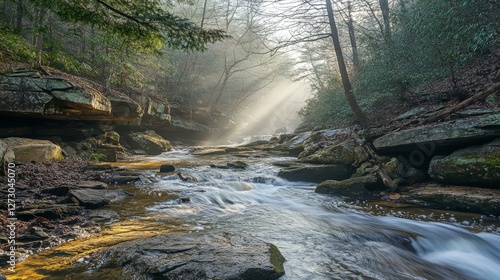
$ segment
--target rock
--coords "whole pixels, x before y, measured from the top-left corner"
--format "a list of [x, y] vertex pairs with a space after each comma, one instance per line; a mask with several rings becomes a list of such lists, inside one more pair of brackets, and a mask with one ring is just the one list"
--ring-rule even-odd
[[426, 106], [414, 108], [396, 117], [395, 120], [402, 120], [411, 118], [422, 114], [422, 117], [427, 117], [431, 116], [434, 112], [438, 111], [444, 108], [444, 106], [439, 105], [441, 106]]
[[401, 202], [419, 200], [436, 207], [443, 209], [449, 209], [463, 211], [489, 214], [497, 216], [500, 215], [500, 190], [484, 188], [457, 186], [449, 186], [433, 183], [429, 183], [413, 189], [402, 197]]
[[199, 181], [196, 177], [179, 172], [177, 174], [178, 178], [182, 181], [194, 182], [198, 182]]
[[476, 146], [455, 151], [447, 157], [434, 157], [430, 164], [428, 173], [432, 178], [444, 183], [453, 184], [496, 188], [500, 189], [500, 138], [488, 144], [480, 146]]
[[121, 279], [195, 279], [199, 280], [210, 279], [231, 279], [266, 280], [277, 279], [284, 274], [283, 264], [285, 259], [274, 245], [252, 238], [227, 232], [187, 234], [168, 234], [125, 242], [105, 249], [95, 254], [91, 258], [91, 267], [123, 267], [121, 275], [115, 275]]
[[350, 166], [346, 165], [316, 165], [318, 166], [294, 167], [286, 168], [279, 171], [278, 176], [282, 178], [286, 179], [290, 181], [302, 181], [319, 183], [328, 180], [344, 180], [350, 177], [354, 173], [354, 168]]
[[243, 182], [236, 181], [232, 182], [226, 182], [223, 187], [234, 191], [247, 191], [252, 189], [253, 188], [252, 185], [246, 182]]
[[0, 113], [6, 113], [23, 116], [39, 116], [63, 119], [69, 119], [67, 118], [90, 120], [104, 118], [111, 114], [111, 103], [104, 95], [89, 86], [76, 86], [64, 79], [50, 77], [44, 78], [29, 76], [30, 77], [0, 75]]
[[77, 203], [87, 208], [96, 208], [104, 206], [111, 202], [119, 200], [128, 197], [132, 196], [132, 195], [121, 190], [113, 190], [91, 189], [79, 189], [77, 190], [72, 190], [69, 192], [69, 196], [76, 199]]
[[351, 129], [326, 129], [312, 132], [307, 132], [299, 134], [290, 140], [282, 144], [274, 146], [274, 150], [279, 151], [285, 151], [289, 154], [293, 156], [297, 156], [303, 152], [305, 152], [300, 156], [305, 157], [317, 151], [321, 148], [337, 143], [340, 143], [340, 139], [353, 132]]
[[37, 204], [35, 208], [19, 211], [16, 212], [16, 218], [21, 220], [32, 221], [33, 217], [43, 217], [49, 219], [59, 219], [68, 216], [81, 214], [82, 208], [78, 206], [74, 206], [65, 204], [61, 204], [43, 205]]
[[69, 185], [50, 188], [44, 189], [41, 191], [44, 193], [50, 194], [58, 196], [66, 196], [70, 190], [79, 189], [107, 189], [108, 185], [107, 184], [103, 182], [93, 181], [83, 181], [79, 182], [75, 185]]
[[388, 153], [421, 151], [424, 155], [429, 156], [433, 154], [437, 148], [466, 146], [477, 141], [497, 138], [500, 134], [500, 114], [493, 115], [483, 116], [424, 126], [406, 130], [394, 132], [375, 139], [373, 143], [377, 151]]
[[117, 212], [110, 210], [92, 210], [88, 212], [87, 212], [85, 216], [87, 218], [96, 222], [101, 223], [109, 223], [115, 221], [119, 219], [119, 215]]
[[172, 165], [168, 165], [168, 164], [166, 165], [161, 165], [160, 167], [160, 171], [158, 172], [163, 173], [174, 172], [176, 170], [174, 166]]
[[244, 169], [249, 166], [248, 165], [248, 164], [242, 161], [234, 161], [236, 162], [227, 163], [227, 167], [235, 169]]
[[144, 132], [135, 132], [128, 135], [128, 142], [132, 148], [137, 149], [141, 149], [145, 151], [150, 155], [157, 155], [167, 151], [171, 149], [171, 145], [169, 141], [164, 139], [153, 131], [151, 130]]
[[215, 155], [226, 154], [226, 150], [221, 148], [216, 148], [218, 149], [213, 148], [215, 149], [205, 149], [196, 151], [191, 154], [196, 155]]
[[465, 118], [473, 116], [476, 116], [490, 114], [496, 113], [492, 110], [486, 109], [468, 109], [470, 110], [465, 110], [457, 112], [456, 115], [462, 118]]
[[[1, 140], [8, 147], [5, 151], [3, 160], [6, 162], [19, 162], [23, 163], [34, 162], [46, 162], [56, 160], [61, 160], [64, 158], [62, 154], [62, 150], [60, 146], [56, 145], [49, 141], [45, 140], [36, 140], [25, 138], [10, 137], [12, 138], [5, 138]], [[2, 149], [0, 146], [0, 150]]]
[[108, 185], [106, 183], [97, 181], [80, 181], [74, 186], [77, 188], [81, 188], [100, 189], [107, 189], [108, 187]]
[[405, 172], [405, 168], [403, 164], [396, 158], [391, 158], [390, 160], [382, 165], [383, 168], [388, 174], [392, 179], [401, 178], [404, 176]]
[[106, 131], [104, 135], [104, 139], [105, 143], [111, 144], [114, 145], [120, 145], [120, 136], [117, 132], [113, 131]]
[[412, 184], [420, 182], [424, 182], [427, 178], [427, 176], [425, 172], [419, 169], [413, 168], [414, 167], [409, 167], [407, 171], [403, 174], [403, 179], [404, 183], [411, 185]]
[[321, 183], [316, 187], [315, 192], [317, 193], [328, 194], [351, 197], [355, 198], [366, 197], [370, 195], [369, 190], [381, 189], [385, 189], [385, 186], [381, 183], [379, 181], [376, 176], [370, 175], [367, 176], [351, 178], [344, 180], [340, 181], [334, 180], [328, 180]]
[[320, 150], [309, 156], [301, 158], [302, 162], [318, 164], [338, 164], [351, 165], [356, 166], [365, 161], [369, 159], [369, 157], [357, 143], [353, 140], [349, 140], [339, 144], [333, 145], [321, 150]]

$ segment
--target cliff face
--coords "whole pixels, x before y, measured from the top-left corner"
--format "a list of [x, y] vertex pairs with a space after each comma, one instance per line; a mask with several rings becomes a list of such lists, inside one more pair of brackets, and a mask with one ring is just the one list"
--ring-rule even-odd
[[18, 69], [8, 74], [0, 75], [0, 125], [2, 129], [0, 137], [22, 136], [29, 137], [48, 137], [52, 136], [77, 137], [79, 133], [84, 138], [90, 136], [84, 130], [94, 127], [104, 131], [116, 129], [134, 131], [155, 130], [166, 138], [183, 139], [205, 139], [231, 128], [233, 124], [228, 117], [214, 112], [208, 112], [186, 108], [181, 104], [177, 104], [172, 107], [169, 102], [141, 91], [125, 88], [118, 90], [108, 88], [98, 83], [51, 69], [51, 75], [42, 75], [37, 70], [23, 69]]

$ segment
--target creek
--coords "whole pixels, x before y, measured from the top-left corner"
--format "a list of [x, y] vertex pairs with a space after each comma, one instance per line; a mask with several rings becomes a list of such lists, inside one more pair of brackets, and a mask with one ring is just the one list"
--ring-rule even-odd
[[[293, 160], [289, 158], [276, 158], [256, 155], [244, 158], [225, 155], [199, 156], [191, 155], [188, 150], [177, 150], [154, 157], [143, 158], [139, 161], [119, 164], [128, 168], [143, 170], [146, 179], [139, 185], [124, 187], [128, 191], [134, 193], [134, 197], [112, 204], [109, 208], [120, 213], [121, 221], [109, 225], [100, 235], [83, 240], [76, 240], [29, 258], [21, 264], [12, 279], [109, 279], [110, 273], [84, 266], [90, 254], [104, 248], [121, 242], [168, 232], [199, 232], [226, 231], [246, 234], [276, 245], [286, 259], [284, 280], [321, 279], [500, 279], [500, 233], [498, 219], [478, 214], [443, 211], [394, 203], [353, 201], [314, 193], [314, 184], [290, 182], [276, 176], [280, 168], [272, 163]], [[195, 177], [197, 181], [182, 181], [175, 175], [156, 174], [157, 166], [161, 163], [173, 164], [183, 173]], [[220, 165], [241, 159], [250, 165], [245, 170], [212, 168], [210, 164]]]

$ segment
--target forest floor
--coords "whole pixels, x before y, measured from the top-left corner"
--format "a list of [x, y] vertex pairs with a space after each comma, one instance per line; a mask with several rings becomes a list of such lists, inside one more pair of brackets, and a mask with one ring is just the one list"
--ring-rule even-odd
[[[454, 106], [460, 102], [482, 91], [491, 84], [500, 82], [500, 37], [496, 46], [491, 49], [490, 52], [483, 55], [469, 64], [457, 69], [453, 74], [434, 81], [427, 82], [417, 87], [412, 88], [400, 94], [397, 101], [384, 100], [376, 104], [371, 111], [366, 113], [372, 126], [386, 127], [388, 131], [405, 128], [411, 128], [419, 126], [418, 122], [410, 120], [395, 121], [395, 118], [399, 115], [417, 107], [427, 107], [429, 110], [423, 110], [416, 117], [420, 115], [425, 115], [439, 107], [443, 109], [449, 108]], [[491, 109], [492, 105], [487, 103], [484, 99], [469, 106], [467, 109]], [[333, 127], [343, 127], [352, 125], [352, 123], [339, 122], [341, 123], [333, 123]], [[496, 102], [497, 108], [500, 101], [500, 94], [497, 94]]]

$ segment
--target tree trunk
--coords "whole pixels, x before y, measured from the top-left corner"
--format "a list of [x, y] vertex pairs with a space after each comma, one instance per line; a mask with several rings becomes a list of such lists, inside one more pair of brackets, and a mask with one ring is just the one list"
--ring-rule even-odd
[[16, 27], [20, 33], [21, 32], [22, 32], [23, 23], [24, 9], [23, 4], [23, 0], [18, 0], [17, 7], [16, 23]]
[[387, 42], [390, 42], [391, 40], [391, 31], [390, 24], [389, 11], [389, 7], [388, 0], [379, 0], [379, 4], [381, 9], [382, 14], [384, 23], [384, 35], [385, 37]]
[[352, 50], [353, 66], [355, 70], [359, 70], [359, 57], [358, 52], [356, 39], [354, 30], [354, 26], [352, 16], [352, 8], [350, 0], [348, 3], [348, 26], [350, 41]]
[[354, 95], [351, 83], [350, 83], [346, 67], [341, 48], [339, 39], [338, 32], [333, 13], [332, 5], [330, 0], [325, 0], [327, 9], [328, 17], [332, 35], [332, 39], [338, 63], [340, 73], [344, 89], [345, 95], [349, 105], [355, 116], [357, 121], [364, 127], [367, 125], [367, 120], [361, 109], [358, 104]]
[[447, 117], [452, 114], [480, 100], [484, 99], [490, 95], [499, 91], [500, 91], [500, 83], [495, 83], [482, 91], [469, 98], [454, 106], [450, 108], [445, 109], [439, 113], [428, 118], [420, 122], [419, 124], [428, 124], [442, 119]]

